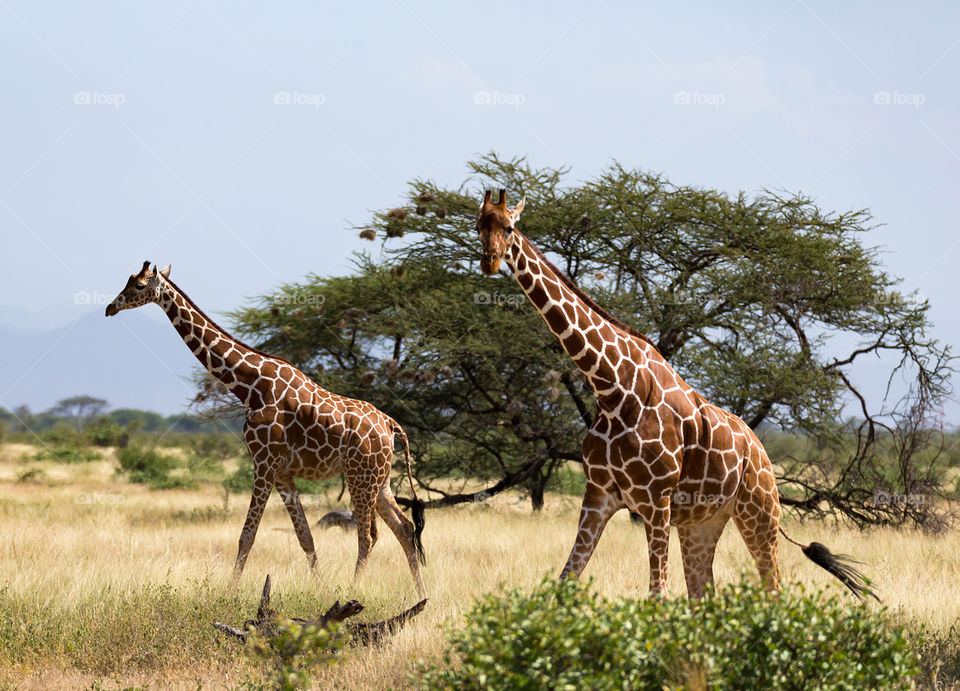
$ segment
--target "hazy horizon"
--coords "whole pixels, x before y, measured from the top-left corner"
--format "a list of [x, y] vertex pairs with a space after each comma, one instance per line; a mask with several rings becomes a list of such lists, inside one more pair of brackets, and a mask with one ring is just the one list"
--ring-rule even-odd
[[[863, 243], [883, 248], [884, 267], [930, 301], [935, 336], [945, 343], [960, 343], [960, 319], [954, 306], [960, 243], [949, 208], [960, 180], [960, 104], [955, 85], [960, 59], [960, 7], [947, 3], [884, 6], [871, 3], [749, 3], [727, 6], [621, 4], [601, 1], [586, 5], [560, 2], [533, 6], [491, 3], [483, 7], [399, 2], [330, 7], [302, 4], [275, 6], [206, 2], [129, 5], [117, 2], [55, 8], [16, 0], [0, 7], [4, 157], [0, 161], [0, 216], [7, 250], [0, 255], [0, 327], [34, 330], [70, 324], [115, 294], [143, 259], [173, 265], [175, 280], [206, 310], [216, 316], [309, 273], [331, 275], [349, 272], [351, 252], [371, 248], [348, 228], [401, 201], [408, 181], [421, 177], [456, 186], [467, 176], [466, 162], [493, 149], [504, 157], [527, 156], [533, 166], [571, 166], [570, 183], [598, 175], [610, 161], [663, 173], [674, 183], [752, 194], [769, 187], [808, 194], [827, 211], [869, 208], [878, 226]], [[0, 371], [0, 406], [12, 408], [34, 395], [28, 372], [44, 368], [44, 358], [70, 356], [57, 348]], [[182, 345], [167, 324], [162, 346], [142, 353], [145, 362], [163, 352], [153, 377], [175, 377], [167, 353]], [[875, 362], [856, 371], [875, 398], [884, 388]], [[116, 368], [100, 373], [106, 387], [119, 390], [137, 373]], [[104, 319], [100, 339], [118, 339], [127, 322]], [[946, 412], [949, 423], [960, 422], [956, 393]]]

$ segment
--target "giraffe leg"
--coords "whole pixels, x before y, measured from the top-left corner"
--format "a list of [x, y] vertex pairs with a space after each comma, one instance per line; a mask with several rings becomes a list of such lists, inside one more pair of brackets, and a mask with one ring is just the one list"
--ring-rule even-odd
[[575, 578], [579, 577], [593, 553], [604, 529], [611, 516], [624, 506], [619, 499], [606, 490], [588, 480], [586, 489], [582, 502], [578, 531], [570, 556], [560, 575], [560, 579], [570, 576]]
[[728, 514], [722, 514], [694, 526], [678, 526], [678, 531], [688, 597], [692, 599], [701, 599], [706, 587], [713, 582], [713, 564], [717, 543], [730, 517]]
[[353, 499], [353, 503], [358, 539], [358, 555], [355, 570], [355, 578], [359, 578], [364, 569], [373, 546], [377, 538], [374, 509], [375, 503], [375, 496], [369, 496], [369, 491], [360, 496]]
[[253, 488], [249, 507], [239, 541], [239, 548], [234, 570], [235, 577], [242, 573], [247, 557], [254, 543], [259, 524], [265, 507], [275, 483], [275, 468], [271, 462], [254, 460], [255, 466]]
[[292, 477], [277, 478], [276, 485], [278, 492], [283, 500], [294, 526], [300, 545], [306, 554], [309, 565], [313, 570], [317, 565], [317, 557], [309, 524], [305, 516], [300, 497]]
[[739, 531], [756, 563], [762, 581], [769, 590], [780, 590], [780, 576], [778, 564], [779, 526], [780, 507], [772, 472], [766, 473], [757, 473], [748, 467], [736, 499], [734, 511], [734, 519]]
[[669, 541], [670, 531], [670, 512], [669, 503], [665, 506], [652, 508], [646, 507], [645, 511], [640, 512], [644, 520], [644, 525], [647, 538], [650, 573], [649, 594], [665, 597], [669, 594], [667, 586]]
[[377, 499], [377, 510], [399, 541], [405, 554], [418, 591], [421, 598], [426, 598], [427, 594], [420, 571], [419, 558], [413, 541], [414, 529], [414, 523], [405, 516], [396, 502], [388, 482], [384, 482]]

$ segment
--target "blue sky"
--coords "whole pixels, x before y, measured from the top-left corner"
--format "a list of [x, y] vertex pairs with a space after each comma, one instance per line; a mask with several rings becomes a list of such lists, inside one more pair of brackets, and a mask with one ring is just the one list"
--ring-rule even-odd
[[0, 131], [0, 318], [22, 327], [59, 325], [85, 314], [102, 296], [111, 299], [143, 259], [173, 264], [175, 280], [205, 309], [218, 314], [309, 272], [331, 274], [349, 272], [351, 251], [368, 248], [348, 227], [399, 201], [408, 180], [419, 176], [457, 185], [466, 175], [465, 161], [492, 149], [504, 156], [527, 155], [534, 165], [572, 166], [571, 181], [596, 176], [609, 161], [664, 172], [674, 183], [753, 192], [769, 186], [810, 194], [827, 210], [871, 209], [879, 226], [864, 241], [882, 247], [886, 267], [931, 301], [937, 337], [952, 344], [960, 340], [956, 294], [960, 241], [953, 208], [960, 180], [960, 106], [956, 87], [960, 57], [960, 5], [949, 3], [571, 3], [254, 3], [199, 2], [63, 4], [1, 0], [0, 5], [0, 95], [4, 126]]

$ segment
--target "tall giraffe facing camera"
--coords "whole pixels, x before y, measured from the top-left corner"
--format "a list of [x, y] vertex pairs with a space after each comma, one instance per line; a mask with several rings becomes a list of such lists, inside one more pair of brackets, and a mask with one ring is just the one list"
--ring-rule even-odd
[[838, 578], [856, 597], [874, 596], [848, 558], [833, 554], [817, 541], [805, 546], [789, 538], [780, 526], [780, 501], [773, 467], [758, 437], [739, 417], [714, 405], [684, 382], [651, 341], [602, 309], [515, 228], [525, 202], [508, 209], [505, 190], [501, 189], [497, 203], [492, 203], [492, 191], [486, 191], [476, 224], [482, 245], [481, 269], [485, 275], [494, 275], [505, 261], [513, 276], [593, 390], [598, 407], [582, 448], [586, 484], [575, 543], [560, 577], [581, 575], [610, 517], [624, 507], [642, 517], [648, 542], [651, 594], [667, 595], [667, 557], [671, 524], [678, 528], [686, 584], [689, 597], [700, 598], [713, 578], [713, 561], [719, 536], [732, 517], [758, 567], [762, 581], [769, 589], [779, 590], [778, 531], [801, 548], [806, 556]]

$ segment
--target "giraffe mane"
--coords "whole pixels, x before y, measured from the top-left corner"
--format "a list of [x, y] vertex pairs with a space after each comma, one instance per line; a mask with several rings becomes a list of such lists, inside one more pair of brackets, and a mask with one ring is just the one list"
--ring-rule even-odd
[[659, 352], [655, 343], [648, 337], [614, 316], [598, 304], [589, 296], [568, 276], [547, 258], [544, 252], [532, 242], [528, 242], [529, 246], [533, 249], [538, 258], [542, 262], [555, 273], [560, 282], [570, 290], [589, 307], [610, 323], [616, 329], [625, 334], [642, 340]]
[[271, 354], [260, 349], [249, 345], [238, 339], [218, 324], [195, 303], [190, 296], [168, 277], [163, 278], [183, 297], [186, 302], [214, 327], [232, 340], [238, 345], [258, 355], [288, 364], [296, 369], [295, 365], [285, 358]]

